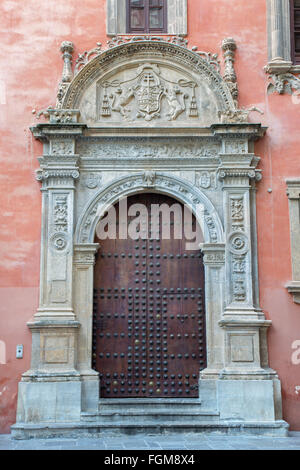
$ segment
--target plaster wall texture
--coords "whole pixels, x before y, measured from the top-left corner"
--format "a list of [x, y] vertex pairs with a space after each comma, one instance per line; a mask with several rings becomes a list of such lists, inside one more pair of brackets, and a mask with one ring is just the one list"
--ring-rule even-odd
[[[32, 110], [40, 110], [55, 104], [55, 92], [61, 76], [62, 64], [59, 48], [62, 40], [71, 40], [75, 46], [73, 57], [94, 47], [97, 41], [106, 44], [106, 0], [85, 0], [84, 4], [74, 0], [40, 2], [33, 0], [22, 2], [15, 0], [2, 0], [0, 7], [1, 26], [0, 75], [0, 176], [1, 181], [0, 202], [1, 207], [0, 258], [0, 285], [1, 289], [0, 340], [4, 342], [6, 351], [4, 364], [0, 363], [0, 432], [8, 433], [16, 418], [17, 386], [22, 373], [29, 369], [31, 336], [26, 324], [36, 312], [38, 301], [41, 213], [41, 198], [39, 185], [34, 178], [34, 171], [38, 166], [37, 157], [42, 154], [42, 145], [32, 137], [29, 126], [37, 122]], [[221, 54], [220, 47], [224, 37], [234, 37], [238, 46], [235, 64], [239, 87], [239, 103], [241, 107], [257, 106], [265, 113], [261, 116], [253, 113], [249, 121], [259, 122], [268, 127], [267, 135], [256, 144], [255, 153], [261, 156], [260, 168], [264, 176], [257, 189], [257, 219], [260, 302], [267, 319], [271, 319], [273, 324], [268, 333], [269, 363], [277, 371], [282, 384], [283, 404], [283, 417], [290, 425], [292, 430], [300, 430], [300, 395], [295, 387], [300, 386], [300, 364], [292, 363], [292, 344], [300, 338], [300, 309], [284, 286], [292, 279], [289, 228], [289, 214], [285, 179], [299, 177], [299, 162], [298, 157], [299, 137], [298, 128], [300, 104], [288, 94], [267, 94], [268, 77], [263, 69], [268, 60], [266, 5], [262, 0], [247, 2], [242, 0], [188, 0], [188, 39], [190, 45], [197, 45], [199, 50]], [[24, 344], [24, 359], [15, 359], [16, 344]]]

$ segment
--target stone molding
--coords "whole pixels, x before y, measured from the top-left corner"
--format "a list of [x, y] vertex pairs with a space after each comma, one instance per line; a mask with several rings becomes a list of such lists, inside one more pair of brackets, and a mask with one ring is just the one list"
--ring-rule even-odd
[[97, 243], [92, 243], [90, 244], [80, 244], [74, 245], [74, 265], [80, 267], [87, 267], [95, 264], [95, 255], [99, 248], [99, 244]]
[[293, 295], [293, 299], [295, 303], [300, 304], [300, 256], [299, 252], [300, 240], [300, 179], [290, 179], [286, 180], [287, 188], [287, 194], [289, 201], [290, 230], [291, 255], [292, 265], [292, 280], [286, 285], [287, 291]]
[[202, 251], [204, 255], [203, 260], [205, 266], [215, 266], [213, 267], [221, 266], [225, 265], [225, 244], [212, 244], [206, 243], [201, 246], [201, 251]]
[[192, 208], [199, 204], [203, 205], [205, 213], [204, 219], [206, 223], [206, 228], [204, 235], [207, 241], [216, 242], [223, 242], [223, 231], [222, 224], [216, 211], [209, 199], [197, 188], [187, 181], [177, 177], [173, 177], [164, 173], [158, 172], [151, 176], [150, 181], [147, 172], [132, 174], [115, 180], [95, 194], [85, 207], [78, 221], [75, 233], [75, 243], [91, 243], [94, 238], [95, 228], [98, 221], [102, 213], [121, 198], [137, 192], [144, 191], [150, 185], [153, 189], [173, 196], [184, 204], [188, 204]]

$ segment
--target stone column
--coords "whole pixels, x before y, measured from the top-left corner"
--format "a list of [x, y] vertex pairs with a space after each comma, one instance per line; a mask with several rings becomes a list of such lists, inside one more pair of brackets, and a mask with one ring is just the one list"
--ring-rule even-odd
[[220, 329], [219, 324], [224, 308], [224, 288], [225, 266], [225, 245], [217, 243], [205, 243], [201, 249], [204, 255], [205, 277], [205, 294], [206, 316], [207, 368], [200, 372], [200, 378], [214, 378], [218, 377], [219, 371], [223, 368], [224, 344], [224, 332]]
[[271, 24], [271, 30], [272, 42], [271, 46], [272, 60], [284, 60], [283, 41], [283, 30], [282, 7], [282, 0], [269, 0], [271, 5], [271, 16], [270, 20]]
[[[209, 348], [214, 347], [217, 360], [214, 365], [210, 352], [208, 356], [209, 365], [208, 370], [202, 371], [200, 381], [200, 398], [203, 408], [218, 411], [221, 420], [233, 419], [247, 421], [263, 421], [274, 422], [281, 418], [281, 401], [280, 382], [275, 372], [268, 365], [266, 342], [266, 331], [272, 322], [266, 320], [258, 304], [257, 282], [253, 279], [257, 276], [256, 253], [255, 197], [253, 195], [256, 183], [261, 177], [260, 172], [255, 169], [260, 159], [253, 154], [253, 141], [265, 133], [258, 124], [240, 124], [212, 125], [214, 135], [221, 137], [222, 149], [220, 155], [219, 177], [223, 185], [223, 204], [225, 239], [225, 265], [219, 268], [225, 271], [223, 282], [223, 310], [219, 316], [218, 325], [223, 332], [223, 336], [217, 331], [216, 325], [211, 325], [213, 338], [208, 340]], [[210, 258], [209, 250], [214, 248], [210, 248], [205, 254], [206, 276], [212, 276], [211, 269], [216, 272], [217, 264], [221, 264], [221, 258], [216, 264], [216, 253]], [[213, 283], [217, 297], [220, 290], [217, 283]], [[215, 368], [215, 374], [209, 374], [212, 363]], [[216, 310], [220, 309], [220, 298], [216, 303]], [[223, 346], [219, 344], [223, 337]], [[208, 296], [214, 295], [209, 291]]]
[[78, 342], [79, 346], [78, 351], [77, 368], [81, 375], [82, 387], [82, 411], [97, 411], [99, 399], [99, 374], [91, 368], [92, 360], [93, 324], [93, 282], [94, 274], [95, 254], [99, 247], [99, 244], [81, 244], [74, 246], [74, 307], [76, 318], [80, 323], [81, 327], [79, 333]]
[[220, 157], [222, 163], [219, 169], [219, 178], [223, 184], [223, 203], [226, 244], [225, 257], [226, 261], [225, 306], [220, 324], [225, 330], [225, 345], [224, 368], [223, 373], [233, 377], [237, 375], [245, 376], [250, 371], [260, 376], [266, 373], [261, 362], [265, 362], [261, 356], [261, 331], [269, 326], [270, 322], [266, 321], [263, 313], [257, 303], [257, 284], [254, 279], [257, 274], [256, 263], [256, 248], [255, 207], [252, 207], [255, 201], [251, 194], [255, 187], [256, 181], [262, 177], [256, 170], [258, 159], [251, 151], [251, 142], [248, 135], [239, 134], [234, 137], [223, 139]]
[[268, 34], [268, 53], [269, 61], [266, 67], [266, 71], [269, 73], [285, 73], [292, 67], [291, 56], [290, 31], [290, 0], [267, 0], [267, 12]]

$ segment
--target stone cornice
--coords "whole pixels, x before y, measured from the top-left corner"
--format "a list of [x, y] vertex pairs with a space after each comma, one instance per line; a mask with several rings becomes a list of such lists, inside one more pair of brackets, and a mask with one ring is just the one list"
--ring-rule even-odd
[[225, 123], [223, 124], [213, 124], [210, 128], [212, 133], [214, 137], [225, 138], [223, 137], [230, 138], [246, 138], [250, 140], [257, 140], [265, 135], [266, 131], [267, 131], [267, 127], [263, 127], [260, 123]]
[[78, 244], [74, 245], [74, 264], [78, 266], [85, 266], [94, 265], [95, 261], [95, 255], [98, 250], [100, 246], [98, 243], [93, 243], [89, 244]]
[[27, 322], [27, 324], [28, 328], [32, 330], [35, 329], [42, 329], [47, 328], [51, 329], [56, 328], [77, 328], [81, 327], [80, 322], [72, 320], [39, 320], [37, 321], [31, 322]]
[[300, 281], [290, 281], [285, 287], [287, 288], [288, 292], [292, 294], [293, 295], [293, 299], [295, 303], [300, 304]]
[[287, 181], [286, 179], [287, 189], [287, 194], [289, 199], [300, 199], [300, 179], [288, 179]]
[[34, 137], [42, 142], [47, 142], [53, 138], [75, 138], [82, 135], [84, 130], [87, 126], [85, 124], [75, 123], [70, 123], [68, 124], [64, 123], [58, 124], [44, 123], [40, 123], [35, 126], [30, 128], [30, 129]]
[[272, 321], [271, 320], [261, 319], [250, 318], [248, 319], [223, 319], [218, 322], [218, 324], [222, 327], [247, 327], [251, 328], [252, 327], [261, 327], [268, 328], [272, 325]]

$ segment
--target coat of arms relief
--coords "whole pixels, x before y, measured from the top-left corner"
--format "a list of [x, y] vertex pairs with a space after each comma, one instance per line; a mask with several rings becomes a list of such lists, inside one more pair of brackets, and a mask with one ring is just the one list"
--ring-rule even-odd
[[99, 116], [99, 120], [108, 119], [116, 115], [125, 120], [132, 121], [138, 119], [148, 121], [158, 118], [166, 119], [170, 121], [175, 120], [183, 113], [188, 117], [193, 118], [198, 117], [198, 109], [195, 91], [197, 84], [191, 80], [182, 78], [172, 80], [172, 74], [166, 78], [166, 70], [163, 74], [158, 65], [146, 63], [137, 68], [134, 76], [124, 80], [116, 79], [102, 82], [100, 86], [101, 99], [100, 103]]

